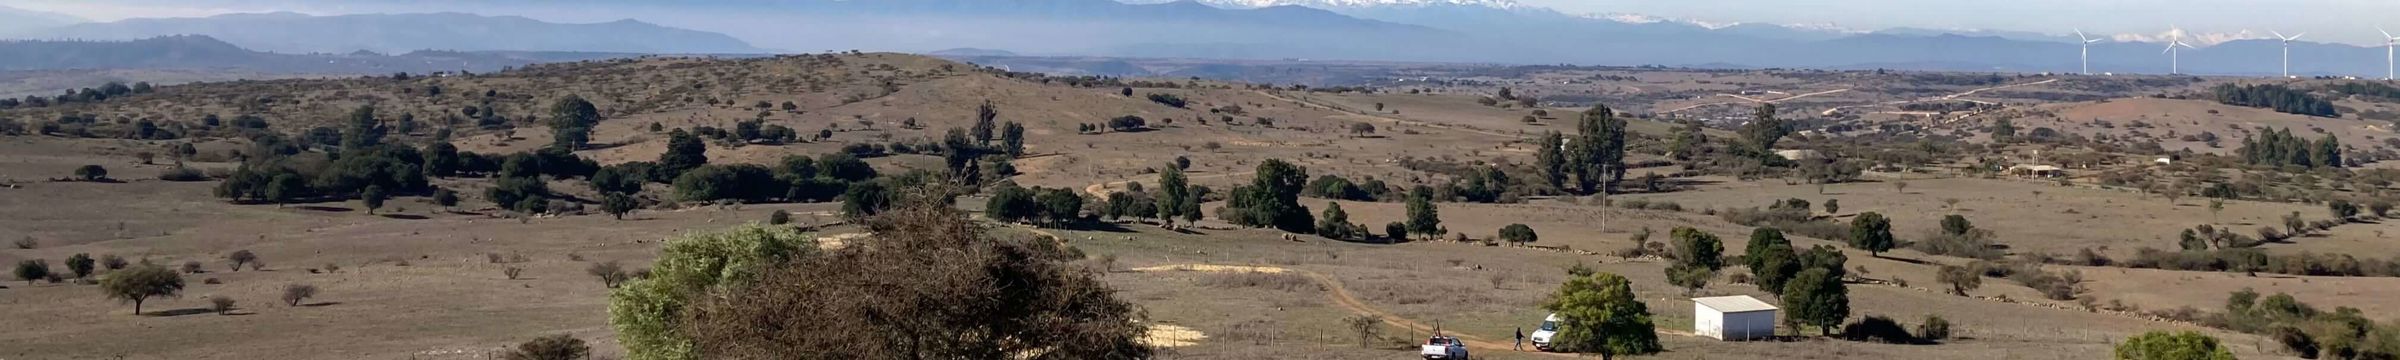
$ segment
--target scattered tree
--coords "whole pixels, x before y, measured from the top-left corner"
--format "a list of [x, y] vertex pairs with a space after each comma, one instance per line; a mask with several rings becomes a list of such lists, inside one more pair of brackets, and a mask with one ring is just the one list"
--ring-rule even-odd
[[2234, 355], [2214, 338], [2191, 331], [2172, 333], [2161, 331], [2152, 331], [2126, 340], [2117, 346], [2114, 357], [2119, 360], [2235, 360]]
[[[876, 246], [849, 247], [840, 251], [784, 256], [777, 260], [743, 263], [715, 262], [696, 264], [708, 267], [669, 271], [673, 253], [662, 257], [656, 279], [732, 276], [740, 279], [695, 289], [689, 305], [670, 313], [681, 320], [678, 330], [688, 332], [689, 358], [732, 359], [777, 358], [894, 358], [995, 359], [1034, 353], [1061, 359], [1150, 358], [1151, 350], [1136, 341], [1146, 330], [1134, 306], [1119, 299], [1087, 269], [1069, 262], [1080, 258], [1047, 239], [996, 238], [941, 202], [912, 200], [865, 222], [880, 230]], [[648, 358], [647, 340], [624, 341], [631, 355]], [[643, 282], [660, 280], [636, 280], [632, 287], [617, 290], [622, 295], [642, 293]], [[923, 338], [927, 324], [938, 324], [941, 341]], [[909, 322], [858, 314], [907, 314]], [[638, 339], [642, 331], [619, 331], [620, 339]], [[980, 299], [977, 306], [958, 306], [958, 299]], [[787, 331], [802, 328], [839, 329], [843, 331]], [[691, 274], [692, 269], [718, 272]]]
[[[1881, 252], [1889, 251], [1897, 244], [1891, 232], [1889, 220], [1879, 213], [1873, 212], [1859, 214], [1851, 223], [1849, 244], [1854, 248], [1870, 251], [1871, 255], [1879, 257]], [[1945, 221], [1945, 228], [1949, 222]]]
[[131, 302], [135, 305], [134, 313], [139, 316], [144, 300], [154, 297], [177, 297], [184, 288], [184, 283], [179, 273], [160, 266], [146, 265], [111, 272], [103, 276], [99, 284], [108, 298]]
[[1542, 307], [1555, 313], [1561, 318], [1557, 333], [1552, 339], [1553, 346], [1563, 351], [1600, 354], [1604, 360], [1620, 355], [1640, 355], [1656, 353], [1662, 350], [1649, 312], [1630, 288], [1630, 282], [1622, 276], [1608, 273], [1596, 273], [1589, 276], [1573, 276], [1543, 303]]
[[1500, 229], [1498, 232], [1500, 238], [1511, 243], [1522, 245], [1528, 243], [1536, 242], [1539, 238], [1537, 233], [1527, 225], [1521, 224], [1511, 224]]
[[73, 275], [79, 279], [87, 277], [93, 273], [96, 262], [92, 257], [84, 253], [78, 253], [68, 257], [65, 261], [65, 264]]
[[614, 261], [609, 261], [591, 264], [587, 269], [587, 274], [594, 276], [603, 282], [605, 287], [613, 289], [616, 288], [624, 281], [628, 280], [627, 274], [618, 262]]
[[589, 358], [592, 349], [583, 341], [568, 334], [555, 335], [540, 337], [521, 344], [517, 348], [506, 353], [503, 358], [507, 360], [583, 360]]
[[1952, 266], [1946, 265], [1941, 267], [1937, 275], [1938, 282], [1949, 285], [1952, 293], [1959, 296], [1968, 296], [1967, 292], [1979, 288], [1981, 284], [1982, 270], [1971, 267]]
[[1675, 263], [1666, 269], [1669, 282], [1685, 289], [1687, 295], [1705, 286], [1723, 266], [1722, 256], [1723, 250], [1721, 240], [1713, 234], [1688, 227], [1678, 227], [1669, 232], [1674, 246], [1674, 257]]
[[1795, 249], [1783, 236], [1779, 230], [1764, 227], [1754, 230], [1748, 248], [1745, 253], [1746, 266], [1752, 271], [1752, 280], [1761, 290], [1773, 294], [1780, 294], [1788, 281], [1802, 269], [1801, 259]]
[[226, 296], [214, 296], [209, 299], [211, 305], [210, 310], [220, 315], [228, 315], [235, 307], [236, 301]]
[[1358, 315], [1344, 318], [1343, 323], [1357, 334], [1361, 348], [1366, 348], [1370, 346], [1371, 340], [1377, 337], [1381, 327], [1382, 320], [1379, 316], [1371, 315]]
[[27, 259], [19, 262], [17, 266], [14, 270], [14, 275], [31, 286], [35, 280], [47, 278], [52, 274], [46, 261], [41, 259]]
[[108, 178], [108, 170], [98, 165], [85, 165], [75, 169], [73, 175], [83, 181], [100, 181]]
[[1839, 276], [1824, 268], [1810, 268], [1800, 272], [1791, 279], [1781, 293], [1787, 321], [1799, 324], [1819, 327], [1823, 335], [1831, 335], [1835, 328], [1843, 323], [1850, 313], [1849, 301], [1846, 286]]
[[637, 201], [623, 193], [615, 192], [607, 192], [603, 197], [601, 206], [603, 210], [617, 220], [622, 220], [625, 215], [639, 207]]
[[300, 306], [302, 302], [317, 295], [319, 289], [313, 285], [301, 284], [289, 284], [285, 287], [280, 299], [290, 306]]
[[1438, 208], [1432, 201], [1432, 190], [1427, 187], [1420, 186], [1410, 192], [1406, 205], [1406, 221], [1409, 232], [1427, 238], [1438, 237], [1444, 233], [1438, 213]]
[[238, 250], [228, 254], [226, 258], [232, 262], [231, 270], [237, 272], [245, 265], [249, 263], [258, 261], [259, 257], [254, 253], [248, 250]]
[[381, 208], [385, 203], [389, 195], [379, 186], [369, 185], [360, 194], [361, 201], [370, 215], [374, 214], [376, 210]]

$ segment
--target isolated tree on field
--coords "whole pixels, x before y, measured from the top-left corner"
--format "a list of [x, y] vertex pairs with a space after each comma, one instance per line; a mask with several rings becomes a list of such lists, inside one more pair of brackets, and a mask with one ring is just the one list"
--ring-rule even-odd
[[74, 170], [74, 176], [84, 181], [99, 181], [108, 178], [109, 173], [105, 168], [98, 165], [84, 165]]
[[595, 263], [587, 268], [587, 273], [602, 281], [607, 288], [617, 288], [624, 281], [628, 280], [629, 277], [618, 262], [614, 261]]
[[389, 195], [380, 186], [370, 185], [363, 189], [360, 195], [363, 204], [366, 208], [368, 214], [373, 215], [375, 211], [383, 206]]
[[1945, 265], [1938, 271], [1937, 280], [1941, 283], [1950, 285], [1952, 294], [1960, 296], [1968, 296], [1967, 292], [1979, 288], [1981, 284], [1981, 271], [1971, 267], [1951, 266]]
[[1881, 252], [1889, 251], [1896, 245], [1896, 241], [1892, 235], [1889, 220], [1879, 213], [1867, 212], [1860, 215], [1851, 222], [1850, 245], [1855, 248], [1868, 251], [1874, 256], [1880, 257]]
[[184, 288], [184, 283], [179, 273], [158, 265], [142, 265], [134, 267], [110, 272], [101, 278], [100, 287], [109, 298], [130, 302], [135, 305], [134, 313], [139, 316], [144, 301], [153, 297], [177, 297]]
[[1511, 224], [1500, 229], [1498, 232], [1499, 237], [1504, 240], [1514, 244], [1521, 245], [1538, 241], [1539, 237], [1537, 233], [1527, 225], [1521, 224]]
[[1376, 128], [1373, 124], [1361, 122], [1350, 124], [1347, 128], [1351, 135], [1356, 136], [1372, 135], [1376, 132]]
[[615, 220], [622, 220], [625, 214], [629, 213], [638, 207], [638, 202], [631, 197], [623, 193], [615, 192], [608, 192], [603, 197], [601, 204], [603, 211], [611, 215]]
[[116, 255], [103, 255], [99, 261], [102, 268], [109, 270], [120, 270], [125, 268], [130, 264], [123, 257]]
[[567, 334], [556, 335], [540, 337], [521, 344], [514, 349], [506, 353], [502, 358], [506, 360], [587, 360], [591, 353], [591, 349], [584, 341]]
[[1846, 320], [1850, 312], [1847, 288], [1838, 275], [1824, 268], [1810, 268], [1797, 273], [1786, 285], [1781, 298], [1787, 321], [1799, 324], [1819, 327], [1822, 334], [1829, 335]]
[[319, 289], [313, 285], [301, 284], [288, 284], [279, 298], [289, 306], [300, 306], [302, 302], [317, 295]]
[[1552, 339], [1553, 346], [1563, 351], [1583, 353], [1599, 353], [1605, 360], [1621, 355], [1641, 355], [1657, 353], [1663, 349], [1658, 342], [1655, 326], [1646, 307], [1631, 290], [1629, 281], [1622, 276], [1608, 273], [1596, 273], [1589, 276], [1573, 276], [1545, 301], [1542, 307], [1557, 314], [1561, 319], [1557, 332]]
[[2115, 348], [2115, 359], [2122, 360], [2233, 360], [2237, 358], [2216, 339], [2193, 331], [2170, 333], [2162, 331], [2153, 331], [2127, 339]]
[[1420, 186], [1412, 191], [1406, 203], [1407, 225], [1410, 233], [1429, 238], [1441, 236], [1443, 232], [1437, 206], [1432, 201], [1432, 190], [1427, 187]]
[[1371, 340], [1377, 337], [1380, 331], [1382, 320], [1379, 316], [1371, 315], [1357, 315], [1342, 319], [1344, 325], [1358, 335], [1359, 343], [1361, 348], [1367, 348], [1371, 345]]
[[52, 274], [46, 261], [41, 259], [29, 259], [19, 262], [14, 271], [14, 275], [26, 282], [28, 286], [31, 286], [35, 280], [47, 278]]
[[1220, 217], [1224, 217], [1238, 225], [1253, 227], [1273, 227], [1287, 232], [1302, 233], [1313, 231], [1314, 215], [1297, 202], [1308, 180], [1306, 169], [1279, 159], [1268, 159], [1257, 166], [1251, 184], [1236, 188], [1229, 196], [1227, 208], [1234, 211], [1220, 212]]
[[1905, 190], [1909, 183], [1905, 181], [1893, 181], [1892, 185], [1896, 192], [1906, 194]]
[[1675, 263], [1665, 270], [1670, 283], [1684, 288], [1687, 295], [1706, 286], [1723, 266], [1723, 250], [1721, 240], [1713, 234], [1688, 227], [1677, 227], [1669, 233], [1674, 246]]
[[64, 263], [74, 276], [79, 279], [87, 277], [93, 273], [96, 261], [90, 256], [84, 253], [78, 253], [68, 257]]
[[593, 104], [578, 95], [569, 95], [554, 102], [550, 110], [550, 124], [555, 135], [553, 147], [570, 151], [581, 149], [589, 139], [592, 129], [601, 121], [599, 112]]
[[433, 200], [437, 205], [442, 206], [447, 209], [455, 207], [460, 200], [456, 193], [448, 189], [437, 189], [433, 196]]
[[1839, 204], [1838, 199], [1827, 199], [1822, 205], [1828, 215], [1838, 215], [1840, 207]]
[[258, 261], [259, 257], [254, 253], [248, 250], [237, 250], [227, 255], [226, 259], [232, 263], [232, 271], [238, 272], [243, 266], [249, 263]]

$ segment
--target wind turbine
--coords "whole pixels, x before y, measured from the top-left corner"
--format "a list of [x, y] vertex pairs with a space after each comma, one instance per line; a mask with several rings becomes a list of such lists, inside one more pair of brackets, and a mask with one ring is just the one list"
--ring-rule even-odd
[[2089, 66], [2089, 45], [2104, 40], [2090, 38], [2078, 29], [2075, 32], [2081, 40], [2080, 47], [2081, 45], [2082, 75], [2090, 75]]
[[2172, 39], [2167, 44], [2165, 49], [2162, 53], [2170, 55], [2171, 59], [2171, 75], [2180, 74], [2179, 67], [2179, 51], [2177, 47], [2196, 49], [2197, 48], [2183, 42], [2181, 38], [2183, 32], [2177, 27], [2171, 27], [2170, 35]]
[[2387, 77], [2385, 80], [2389, 81], [2394, 80], [2394, 46], [2400, 46], [2400, 37], [2396, 37], [2379, 27], [2377, 29], [2386, 37], [2387, 57]]
[[2282, 41], [2282, 58], [2283, 66], [2282, 73], [2285, 78], [2291, 78], [2289, 71], [2289, 48], [2292, 42], [2304, 36], [2305, 32], [2299, 34], [2286, 37], [2279, 32], [2271, 30], [2270, 32], [2276, 35]]

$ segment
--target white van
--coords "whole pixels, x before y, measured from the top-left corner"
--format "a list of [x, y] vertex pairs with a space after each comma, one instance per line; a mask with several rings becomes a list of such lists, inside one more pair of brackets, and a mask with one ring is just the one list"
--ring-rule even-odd
[[1557, 314], [1551, 313], [1545, 318], [1534, 332], [1530, 334], [1529, 339], [1537, 350], [1545, 352], [1552, 351], [1551, 339], [1558, 333], [1558, 324], [1561, 319]]

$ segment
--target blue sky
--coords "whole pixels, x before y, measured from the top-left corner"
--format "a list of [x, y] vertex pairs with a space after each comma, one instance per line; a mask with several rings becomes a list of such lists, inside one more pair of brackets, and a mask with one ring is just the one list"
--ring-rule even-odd
[[2272, 30], [2288, 33], [2309, 32], [2305, 39], [2358, 44], [2380, 44], [2378, 25], [2400, 32], [2400, 0], [1516, 0], [1521, 3], [1549, 7], [1572, 13], [1631, 13], [1719, 22], [1754, 22], [1837, 25], [1848, 28], [1873, 29], [1900, 27], [1995, 29], [2063, 34], [2077, 28], [2100, 33], [2162, 33], [2170, 26], [2179, 24], [2192, 33], [2236, 33], [2246, 30], [2262, 35]]
[[[1548, 7], [1571, 13], [1629, 13], [1712, 22], [1753, 22], [1818, 25], [1825, 24], [1863, 30], [1904, 27], [2005, 30], [2065, 34], [2077, 28], [2096, 34], [2157, 36], [2173, 25], [2180, 25], [2194, 35], [2212, 35], [2220, 39], [2248, 32], [2248, 37], [2265, 38], [2271, 29], [2289, 34], [2307, 32], [2306, 40], [2371, 45], [2382, 44], [2376, 25], [2400, 31], [2400, 0], [1514, 0], [1524, 4]], [[0, 0], [0, 5], [55, 11], [105, 21], [133, 17], [203, 16], [220, 13], [289, 10], [313, 13], [355, 12], [342, 1], [270, 0]], [[2119, 40], [2143, 40], [2148, 38], [2123, 37]]]

